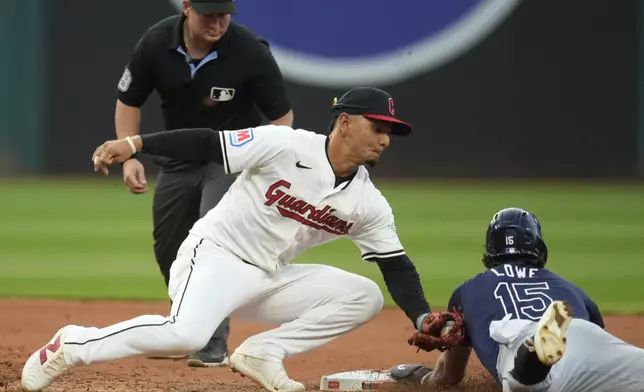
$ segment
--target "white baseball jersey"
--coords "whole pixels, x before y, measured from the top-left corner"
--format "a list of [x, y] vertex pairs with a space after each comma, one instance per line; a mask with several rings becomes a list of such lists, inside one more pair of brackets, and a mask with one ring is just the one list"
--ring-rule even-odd
[[269, 272], [276, 271], [307, 249], [346, 236], [358, 246], [364, 260], [401, 255], [405, 252], [396, 233], [392, 211], [387, 201], [370, 180], [367, 169], [361, 166], [352, 180], [335, 186], [336, 178], [327, 156], [327, 136], [300, 129], [295, 130], [286, 126], [267, 125], [243, 130], [222, 132], [221, 146], [226, 173], [241, 173], [219, 203], [194, 225], [191, 234], [210, 240], [238, 257]]

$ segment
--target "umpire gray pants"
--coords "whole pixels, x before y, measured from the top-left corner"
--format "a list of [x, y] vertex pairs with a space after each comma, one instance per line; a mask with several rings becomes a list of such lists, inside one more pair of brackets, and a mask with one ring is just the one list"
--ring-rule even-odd
[[[169, 282], [170, 269], [177, 255], [179, 247], [186, 238], [195, 222], [202, 217], [211, 209], [215, 207], [235, 180], [237, 175], [226, 175], [223, 166], [215, 163], [208, 163], [194, 168], [168, 172], [160, 170], [158, 176], [153, 201], [153, 232], [155, 257], [167, 286]], [[225, 318], [213, 337], [227, 340], [229, 332], [229, 318]]]
[[592, 323], [579, 319], [573, 319], [565, 335], [567, 339], [566, 350], [561, 360], [551, 368], [549, 375], [544, 382], [529, 386], [522, 385], [512, 378], [510, 373], [514, 366], [514, 357], [517, 350], [525, 338], [533, 335], [536, 330], [536, 323], [525, 330], [510, 345], [499, 345], [500, 350], [497, 368], [502, 379], [504, 392], [543, 392], [547, 391], [560, 392], [644, 392], [644, 350], [629, 344], [619, 339]]

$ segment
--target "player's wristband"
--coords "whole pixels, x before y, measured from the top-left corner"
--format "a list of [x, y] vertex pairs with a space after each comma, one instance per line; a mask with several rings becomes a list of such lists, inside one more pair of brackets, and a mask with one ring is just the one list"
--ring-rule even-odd
[[125, 140], [129, 145], [132, 151], [132, 154], [136, 154], [137, 152], [135, 144], [130, 136], [126, 136], [128, 137], [125, 137]]
[[425, 313], [418, 317], [416, 323], [416, 329], [419, 331], [421, 331], [421, 327], [423, 322], [427, 316], [428, 314], [429, 313]]

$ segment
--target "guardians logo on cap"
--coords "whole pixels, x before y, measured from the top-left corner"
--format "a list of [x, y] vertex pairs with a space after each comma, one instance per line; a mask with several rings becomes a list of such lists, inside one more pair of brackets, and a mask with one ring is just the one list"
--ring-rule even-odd
[[332, 108], [332, 116], [334, 120], [341, 114], [344, 113], [355, 115], [361, 115], [369, 119], [387, 122], [391, 124], [391, 132], [393, 135], [406, 136], [411, 133], [412, 128], [411, 125], [395, 117], [395, 107], [393, 98], [386, 91], [373, 87], [358, 87], [348, 91], [340, 98], [334, 98]]

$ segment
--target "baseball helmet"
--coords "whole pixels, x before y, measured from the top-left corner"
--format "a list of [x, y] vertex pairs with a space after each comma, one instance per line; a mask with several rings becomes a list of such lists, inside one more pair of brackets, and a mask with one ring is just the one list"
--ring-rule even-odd
[[529, 211], [519, 208], [505, 208], [495, 213], [488, 226], [486, 234], [486, 249], [482, 261], [486, 268], [493, 268], [501, 264], [519, 261], [523, 261], [540, 268], [545, 266], [547, 259], [547, 247], [542, 235], [541, 226], [536, 216]]

